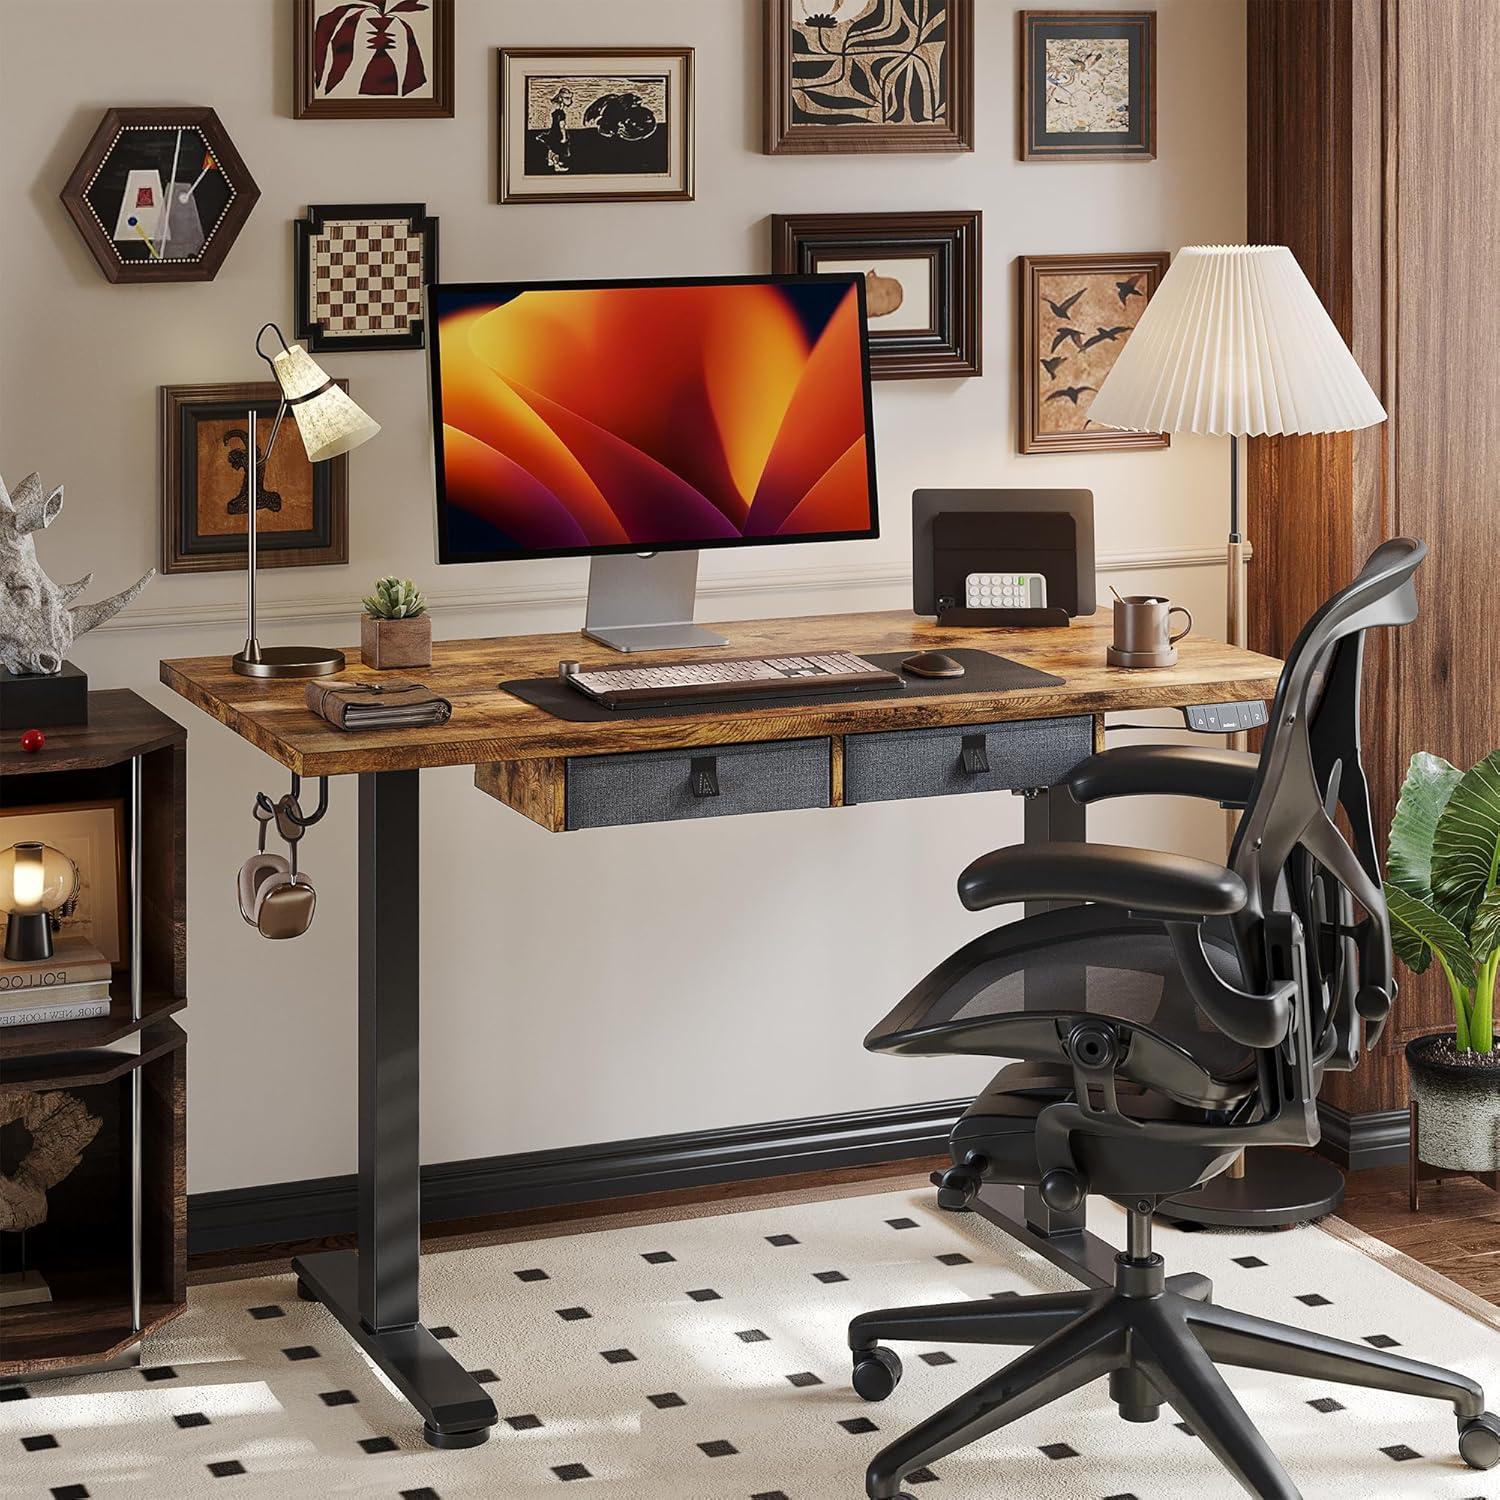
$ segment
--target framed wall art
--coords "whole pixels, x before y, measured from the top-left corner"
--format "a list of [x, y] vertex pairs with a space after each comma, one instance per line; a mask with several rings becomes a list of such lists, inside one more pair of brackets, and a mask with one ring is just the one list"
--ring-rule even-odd
[[422, 294], [426, 285], [437, 278], [438, 222], [422, 203], [310, 206], [306, 217], [294, 222], [294, 292], [296, 332], [311, 352], [418, 349], [426, 344]]
[[970, 151], [974, 144], [974, 0], [766, 0], [764, 149], [768, 154]]
[[[39, 840], [59, 850], [72, 861], [80, 874], [78, 893], [53, 915], [58, 933], [83, 939], [101, 951], [115, 969], [129, 963], [128, 887], [125, 866], [124, 803], [116, 799], [41, 806], [17, 806], [0, 809], [0, 849], [23, 840]], [[0, 935], [7, 926], [5, 911], [0, 910]]]
[[1156, 155], [1156, 12], [1053, 10], [1021, 12], [1021, 157], [1026, 160], [1151, 160]]
[[[235, 570], [245, 567], [249, 477], [247, 413], [253, 406], [257, 414], [258, 470], [258, 563], [261, 568], [342, 564], [348, 562], [347, 455], [312, 466], [294, 420], [285, 420], [268, 464], [264, 457], [281, 397], [275, 382], [161, 387], [160, 393], [162, 473], [162, 572], [171, 573]], [[347, 380], [335, 382], [347, 391]]]
[[108, 111], [59, 196], [107, 279], [113, 283], [212, 281], [258, 199], [260, 191], [212, 108], [118, 108]]
[[872, 379], [969, 376], [981, 374], [981, 214], [966, 212], [861, 213], [777, 215], [772, 218], [773, 270], [780, 274], [858, 273], [864, 277]]
[[523, 48], [499, 50], [499, 198], [502, 203], [653, 201], [688, 201], [694, 197], [694, 138], [693, 51], [689, 48], [597, 48], [557, 49]]
[[300, 119], [408, 119], [454, 117], [454, 0], [294, 0], [294, 117]]
[[1023, 453], [1169, 447], [1167, 434], [1125, 432], [1090, 425], [1087, 414], [1094, 398], [1170, 263], [1168, 251], [1134, 254], [1022, 257], [1019, 262], [1021, 309], [1019, 450]]

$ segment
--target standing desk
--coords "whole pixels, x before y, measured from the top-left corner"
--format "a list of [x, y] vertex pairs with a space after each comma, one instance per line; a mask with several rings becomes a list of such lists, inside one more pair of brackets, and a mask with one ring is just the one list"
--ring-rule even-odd
[[[294, 1259], [301, 1295], [322, 1303], [421, 1414], [429, 1443], [465, 1447], [484, 1441], [498, 1416], [493, 1401], [421, 1323], [419, 1300], [419, 776], [423, 768], [473, 765], [477, 788], [551, 831], [795, 807], [842, 807], [852, 803], [999, 789], [1025, 793], [1024, 840], [1083, 839], [1084, 809], [1050, 788], [1071, 765], [1102, 745], [1104, 713], [1271, 697], [1281, 665], [1273, 659], [1196, 636], [1181, 641], [1176, 667], [1129, 672], [1105, 665], [1111, 618], [1103, 611], [1065, 627], [1016, 630], [945, 629], [901, 611], [741, 622], [730, 626], [733, 655], [778, 655], [845, 649], [867, 654], [965, 648], [993, 652], [1063, 679], [1061, 685], [769, 707], [727, 704], [703, 711], [595, 722], [565, 721], [497, 689], [502, 680], [554, 677], [559, 659], [581, 659], [586, 667], [623, 661], [573, 633], [437, 643], [421, 679], [454, 703], [450, 721], [428, 729], [346, 733], [306, 710], [303, 682], [270, 682], [233, 675], [227, 656], [161, 662], [161, 681], [299, 777], [358, 776], [358, 1249], [311, 1253]], [[1114, 1251], [1088, 1233], [1082, 1219], [1049, 1213], [1035, 1192], [991, 1186], [975, 1208], [1079, 1279], [1107, 1283]], [[351, 650], [346, 679], [381, 681]], [[630, 656], [630, 665], [682, 657], [670, 651]]]

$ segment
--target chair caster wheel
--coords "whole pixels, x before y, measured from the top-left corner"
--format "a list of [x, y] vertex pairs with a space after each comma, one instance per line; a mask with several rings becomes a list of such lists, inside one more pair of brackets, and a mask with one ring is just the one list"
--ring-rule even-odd
[[1465, 1463], [1472, 1469], [1488, 1470], [1500, 1463], [1500, 1417], [1485, 1411], [1477, 1417], [1461, 1424], [1459, 1430], [1459, 1452]]
[[856, 1354], [853, 1367], [852, 1384], [857, 1394], [867, 1402], [879, 1402], [889, 1397], [901, 1380], [903, 1369], [901, 1360], [895, 1352], [881, 1345]]
[[319, 1300], [314, 1293], [309, 1290], [305, 1284], [299, 1278], [296, 1289], [299, 1299], [304, 1301], [315, 1302]]

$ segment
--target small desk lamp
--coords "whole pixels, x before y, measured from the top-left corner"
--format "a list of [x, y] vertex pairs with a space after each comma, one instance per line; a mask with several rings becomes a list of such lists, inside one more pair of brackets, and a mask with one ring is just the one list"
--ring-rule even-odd
[[[345, 664], [343, 653], [329, 648], [298, 646], [261, 647], [257, 637], [256, 588], [259, 472], [269, 461], [288, 408], [293, 414], [310, 462], [315, 464], [346, 453], [380, 432], [380, 427], [310, 357], [300, 345], [288, 346], [278, 326], [267, 322], [256, 336], [256, 351], [270, 365], [283, 394], [263, 459], [258, 455], [255, 410], [248, 412], [247, 635], [244, 649], [231, 660], [236, 674], [267, 678], [296, 678], [324, 676], [341, 670]], [[260, 346], [267, 332], [274, 332], [282, 348], [270, 356]]]
[[1205, 433], [1230, 436], [1231, 469], [1227, 601], [1229, 643], [1245, 646], [1245, 552], [1239, 494], [1237, 438], [1247, 435], [1311, 434], [1358, 430], [1386, 420], [1385, 410], [1289, 249], [1283, 246], [1184, 246], [1161, 282], [1088, 411], [1090, 422], [1127, 431]]
[[44, 961], [52, 957], [54, 950], [49, 917], [77, 893], [80, 878], [78, 868], [68, 855], [37, 840], [19, 842], [0, 853], [0, 898], [8, 912], [4, 958], [21, 963]]

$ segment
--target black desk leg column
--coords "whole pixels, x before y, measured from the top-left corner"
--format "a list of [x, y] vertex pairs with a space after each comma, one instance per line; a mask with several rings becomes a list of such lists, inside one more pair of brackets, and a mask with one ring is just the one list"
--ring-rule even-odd
[[[1060, 1214], [1043, 1204], [1038, 1188], [990, 1184], [973, 1200], [972, 1210], [1089, 1287], [1113, 1286], [1115, 1249], [1086, 1230], [1086, 1204], [1072, 1214]], [[1087, 838], [1085, 806], [1076, 802], [1065, 788], [1031, 790], [1024, 795], [1024, 843], [1029, 846], [1058, 841], [1081, 842]], [[1051, 909], [1054, 903], [1039, 902], [1026, 905], [1027, 916]]]
[[420, 981], [419, 771], [365, 773], [359, 776], [359, 1008], [358, 1067], [359, 1119], [359, 1250], [321, 1252], [293, 1259], [301, 1292], [323, 1304], [422, 1416], [426, 1441], [438, 1447], [464, 1447], [483, 1442], [498, 1416], [491, 1398], [420, 1322], [419, 1049]]

